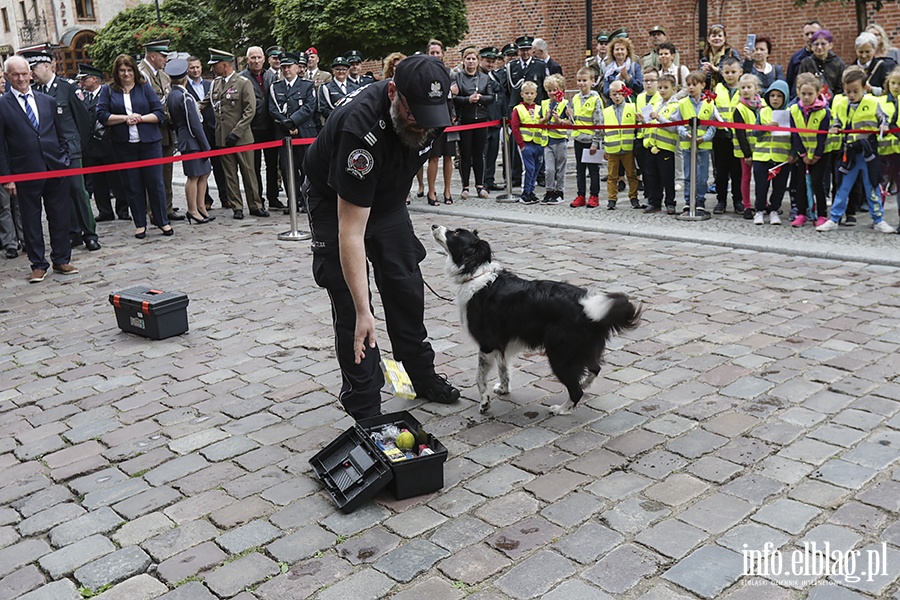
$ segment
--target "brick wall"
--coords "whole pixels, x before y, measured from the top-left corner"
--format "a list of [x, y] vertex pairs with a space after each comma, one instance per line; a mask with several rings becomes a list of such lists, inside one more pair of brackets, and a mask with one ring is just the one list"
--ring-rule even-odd
[[[459, 45], [448, 49], [445, 62], [452, 66], [458, 62], [460, 48], [471, 45], [479, 48], [490, 45], [503, 46], [524, 33], [544, 38], [550, 46], [550, 55], [561, 64], [569, 87], [574, 87], [574, 72], [586, 57], [585, 6], [583, 1], [563, 0], [553, 1], [521, 0], [499, 3], [487, 0], [468, 0], [469, 33]], [[725, 26], [730, 44], [741, 48], [748, 34], [766, 35], [774, 41], [771, 62], [786, 66], [790, 56], [803, 44], [802, 27], [807, 20], [818, 19], [835, 35], [835, 52], [847, 62], [855, 58], [853, 42], [857, 34], [853, 3], [843, 6], [836, 0], [817, 7], [795, 8], [790, 0], [766, 2], [743, 0], [712, 0], [708, 6], [708, 24], [720, 23]], [[639, 56], [649, 51], [647, 31], [655, 25], [664, 25], [670, 42], [674, 43], [690, 68], [697, 67], [696, 3], [689, 0], [659, 0], [654, 3], [643, 2], [593, 3], [593, 33], [626, 26]], [[870, 11], [869, 21], [881, 24], [900, 47], [900, 5], [889, 2], [881, 12]]]

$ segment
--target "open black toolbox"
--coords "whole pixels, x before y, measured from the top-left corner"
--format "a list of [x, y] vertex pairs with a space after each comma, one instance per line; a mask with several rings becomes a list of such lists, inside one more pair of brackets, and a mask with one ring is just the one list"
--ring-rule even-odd
[[397, 500], [433, 492], [443, 487], [443, 465], [447, 458], [447, 449], [432, 435], [428, 434], [428, 445], [434, 453], [393, 463], [370, 437], [370, 432], [391, 424], [415, 433], [422, 426], [407, 410], [360, 420], [310, 459], [309, 463], [342, 512], [349, 513], [387, 487]]

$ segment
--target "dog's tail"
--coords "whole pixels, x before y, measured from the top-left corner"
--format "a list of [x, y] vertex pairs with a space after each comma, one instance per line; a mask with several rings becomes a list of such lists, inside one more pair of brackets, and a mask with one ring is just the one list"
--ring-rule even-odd
[[641, 308], [631, 302], [625, 294], [617, 293], [603, 293], [584, 297], [581, 302], [585, 313], [590, 320], [602, 325], [615, 334], [637, 327], [641, 316]]

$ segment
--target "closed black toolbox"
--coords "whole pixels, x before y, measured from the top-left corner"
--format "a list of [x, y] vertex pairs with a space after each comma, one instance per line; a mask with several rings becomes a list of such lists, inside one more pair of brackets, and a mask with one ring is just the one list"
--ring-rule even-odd
[[421, 425], [407, 410], [361, 420], [311, 458], [309, 463], [341, 511], [349, 513], [387, 487], [397, 500], [433, 492], [443, 487], [443, 466], [448, 454], [447, 450], [434, 436], [428, 435], [427, 445], [433, 453], [393, 462], [372, 438], [371, 433], [391, 424], [415, 433], [421, 429]]
[[158, 340], [185, 333], [188, 329], [187, 308], [189, 300], [186, 294], [180, 292], [156, 290], [148, 286], [138, 286], [109, 294], [109, 301], [114, 307], [118, 325], [122, 330]]

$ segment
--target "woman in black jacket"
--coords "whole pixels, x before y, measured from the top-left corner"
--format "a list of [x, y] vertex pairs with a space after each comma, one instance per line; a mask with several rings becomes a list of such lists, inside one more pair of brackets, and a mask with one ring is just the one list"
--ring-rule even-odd
[[834, 39], [830, 31], [822, 29], [814, 33], [811, 39], [813, 54], [805, 58], [801, 62], [798, 73], [811, 73], [817, 76], [823, 86], [827, 86], [827, 96], [832, 97], [842, 93], [842, 74], [846, 66], [842, 59], [835, 54], [832, 50]]
[[[463, 55], [463, 70], [456, 74], [457, 93], [453, 98], [460, 124], [465, 125], [488, 121], [488, 106], [495, 101], [496, 95], [495, 85], [488, 75], [478, 69], [479, 56], [475, 48], [465, 48]], [[484, 165], [484, 154], [487, 138], [487, 128], [483, 127], [461, 131], [459, 143], [460, 157], [460, 173], [463, 187], [461, 198], [466, 199], [469, 195], [469, 181], [470, 171], [474, 169], [474, 175], [477, 194], [480, 198], [486, 198], [489, 192], [483, 187]]]

